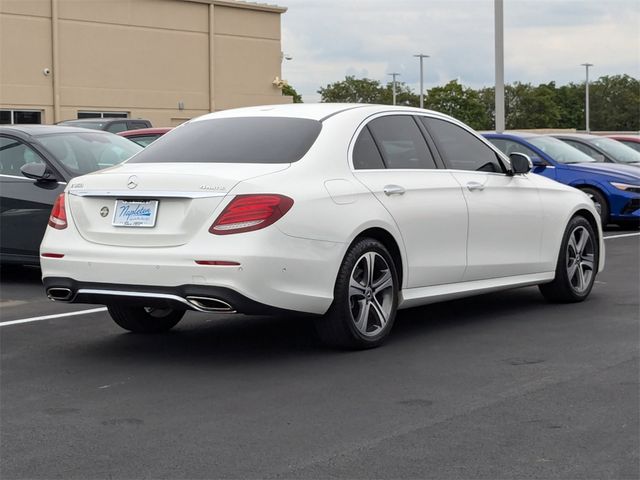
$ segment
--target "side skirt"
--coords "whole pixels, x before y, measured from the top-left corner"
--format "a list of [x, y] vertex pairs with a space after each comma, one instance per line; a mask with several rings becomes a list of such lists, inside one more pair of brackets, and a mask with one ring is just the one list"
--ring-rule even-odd
[[556, 272], [544, 272], [541, 273], [513, 276], [495, 278], [484, 280], [480, 280], [406, 289], [402, 290], [400, 294], [399, 309], [409, 308], [441, 301], [487, 293], [494, 291], [539, 284], [553, 281]]

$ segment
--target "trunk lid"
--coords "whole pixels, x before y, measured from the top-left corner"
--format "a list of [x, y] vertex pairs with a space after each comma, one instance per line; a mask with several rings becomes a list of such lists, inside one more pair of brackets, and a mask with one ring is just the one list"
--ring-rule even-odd
[[[223, 164], [181, 163], [139, 164], [122, 164], [122, 165], [71, 180], [68, 190], [68, 211], [83, 238], [94, 243], [116, 246], [141, 247], [162, 247], [183, 245], [203, 229], [208, 229], [216, 209], [228, 193], [241, 181], [287, 169], [290, 164]], [[138, 208], [136, 202], [150, 201], [152, 217], [155, 209], [155, 221], [152, 226], [114, 226], [117, 210]]]

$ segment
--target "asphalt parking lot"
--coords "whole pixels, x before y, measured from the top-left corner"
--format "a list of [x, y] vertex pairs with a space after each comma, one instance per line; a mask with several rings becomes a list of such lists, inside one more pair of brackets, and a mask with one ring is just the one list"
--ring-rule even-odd
[[[606, 231], [607, 265], [587, 302], [570, 305], [547, 305], [534, 287], [450, 302], [400, 312], [391, 340], [380, 349], [360, 352], [337, 352], [321, 348], [307, 319], [205, 315], [190, 312], [172, 333], [141, 337], [121, 331], [98, 306], [58, 304], [45, 299], [37, 268], [3, 268], [1, 274], [0, 478], [510, 478], [639, 478], [640, 232]], [[90, 310], [74, 317], [55, 315]]]

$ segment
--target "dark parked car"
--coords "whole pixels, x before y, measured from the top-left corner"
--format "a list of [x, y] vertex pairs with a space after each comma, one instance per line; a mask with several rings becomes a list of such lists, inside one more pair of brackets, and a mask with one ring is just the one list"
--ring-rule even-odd
[[486, 138], [507, 155], [517, 152], [527, 154], [531, 159], [534, 167], [532, 172], [579, 189], [589, 195], [600, 210], [603, 226], [612, 223], [623, 225], [637, 226], [640, 220], [640, 170], [632, 166], [615, 163], [606, 163], [598, 162], [570, 145], [550, 136], [519, 132], [507, 132], [502, 134], [484, 133]]
[[633, 149], [615, 140], [601, 136], [585, 134], [553, 134], [552, 136], [561, 140], [588, 155], [592, 158], [599, 162], [616, 163], [620, 163], [629, 165], [640, 166], [640, 153]]
[[39, 264], [39, 248], [54, 201], [72, 178], [120, 163], [139, 151], [141, 147], [119, 136], [104, 132], [71, 127], [43, 125], [0, 126], [0, 263]]
[[84, 119], [70, 120], [59, 122], [58, 125], [79, 127], [97, 130], [102, 130], [114, 133], [118, 133], [124, 131], [152, 127], [150, 120], [138, 119], [114, 118], [92, 118], [90, 119]]
[[120, 132], [117, 134], [134, 142], [143, 147], [145, 147], [174, 128], [170, 127], [161, 127], [159, 128], [145, 128]]

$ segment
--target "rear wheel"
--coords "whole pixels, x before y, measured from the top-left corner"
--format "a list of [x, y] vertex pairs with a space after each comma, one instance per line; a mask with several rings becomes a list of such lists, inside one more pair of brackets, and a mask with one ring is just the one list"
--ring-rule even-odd
[[111, 305], [108, 310], [114, 322], [124, 329], [136, 333], [158, 333], [167, 331], [174, 327], [183, 317], [185, 311], [166, 308], [140, 307], [131, 307]]
[[385, 340], [392, 327], [396, 315], [398, 291], [398, 277], [393, 259], [383, 244], [374, 239], [366, 238], [356, 242], [347, 252], [339, 271], [334, 291], [334, 302], [325, 316], [316, 322], [316, 329], [322, 341], [328, 345], [345, 348], [362, 349], [376, 347]]
[[575, 216], [569, 223], [565, 231], [556, 269], [555, 278], [553, 282], [545, 284], [539, 286], [540, 291], [547, 300], [555, 302], [580, 302], [587, 298], [593, 286], [599, 262], [598, 239], [590, 223], [583, 216]]
[[591, 198], [600, 214], [601, 222], [603, 228], [609, 223], [610, 217], [610, 213], [608, 203], [604, 195], [598, 190], [593, 188], [586, 187], [581, 189], [585, 193]]

